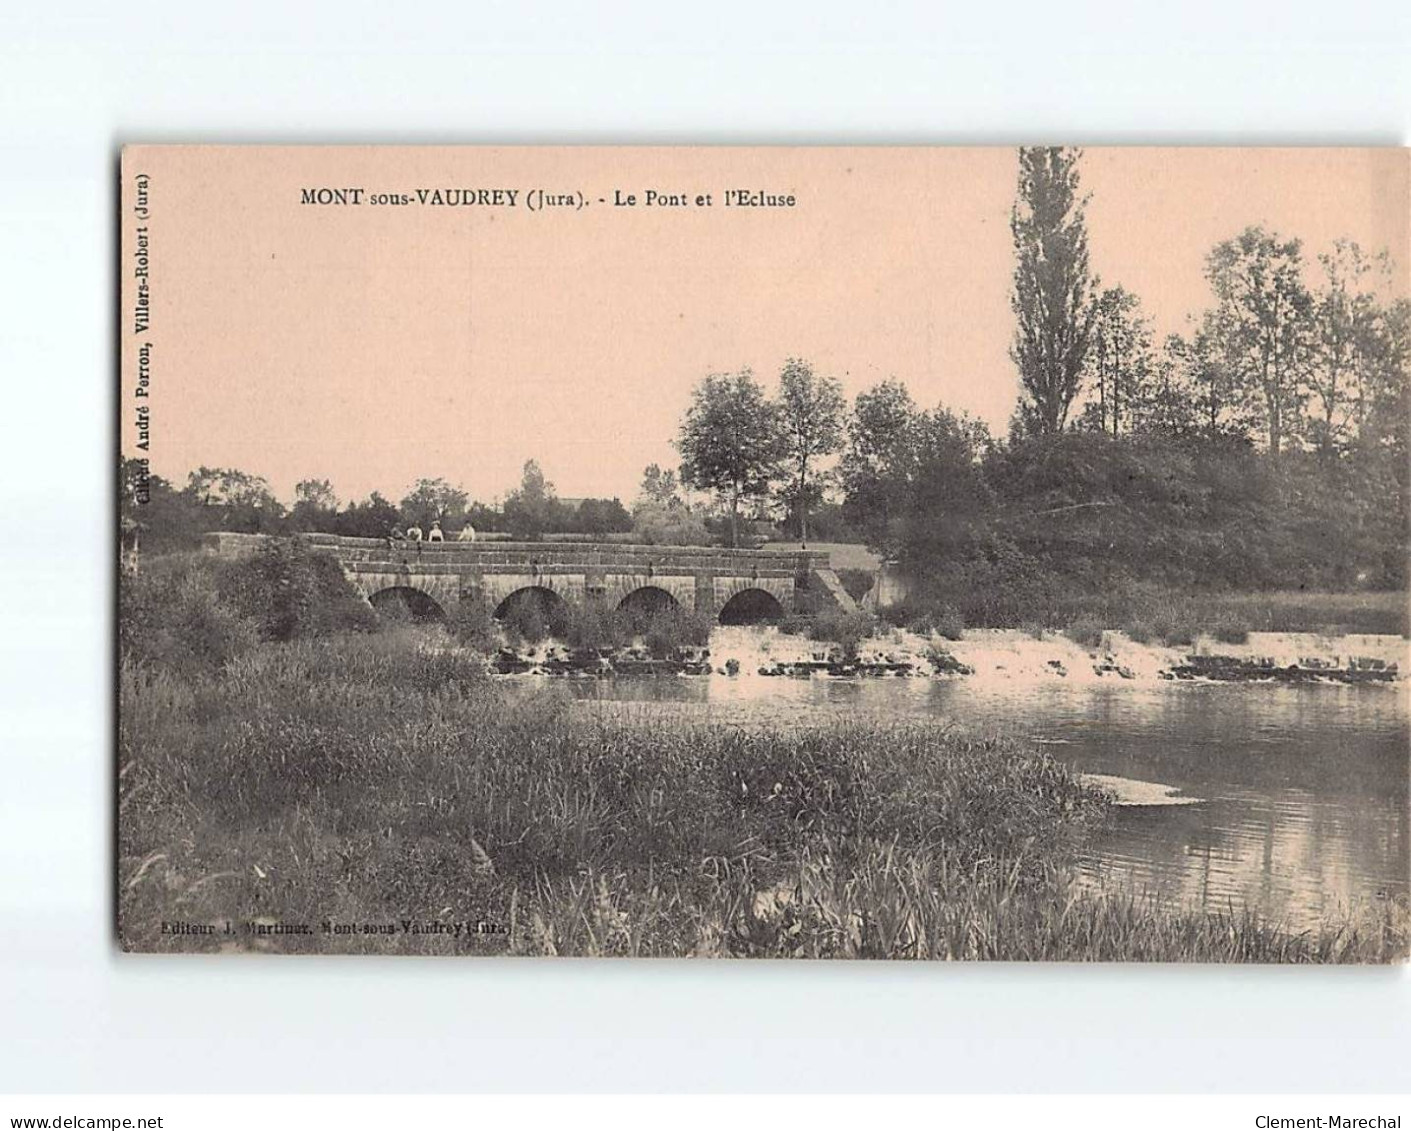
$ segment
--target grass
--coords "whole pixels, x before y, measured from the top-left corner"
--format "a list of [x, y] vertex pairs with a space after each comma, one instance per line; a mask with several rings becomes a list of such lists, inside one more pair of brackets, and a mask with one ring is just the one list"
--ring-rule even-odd
[[[933, 727], [859, 725], [773, 735], [658, 720], [647, 726], [584, 720], [555, 694], [516, 698], [484, 676], [483, 664], [464, 653], [428, 653], [409, 632], [258, 647], [220, 672], [200, 674], [124, 665], [120, 732], [122, 917], [127, 944], [160, 949], [162, 918], [320, 922], [437, 917], [449, 906], [461, 917], [508, 923], [513, 909], [555, 923], [582, 895], [585, 876], [626, 900], [688, 899], [708, 920], [729, 892], [766, 890], [791, 882], [806, 861], [826, 858], [846, 869], [863, 866], [876, 849], [929, 858], [966, 873], [1001, 865], [1026, 883], [1040, 882], [1046, 858], [1061, 853], [1103, 802], [1059, 764], [1030, 751]], [[694, 952], [700, 918], [692, 913], [651, 944], [660, 953]], [[534, 949], [531, 935], [505, 942]]]

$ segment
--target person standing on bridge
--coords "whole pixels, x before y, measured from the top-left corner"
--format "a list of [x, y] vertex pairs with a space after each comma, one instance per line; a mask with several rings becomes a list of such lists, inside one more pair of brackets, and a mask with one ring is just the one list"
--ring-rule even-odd
[[423, 541], [423, 532], [417, 524], [414, 523], [407, 528], [406, 535], [409, 541], [419, 543]]
[[439, 521], [433, 521], [427, 539], [430, 542], [444, 542], [444, 536]]
[[468, 520], [458, 533], [456, 540], [459, 542], [467, 542], [472, 543], [476, 541], [476, 532]]

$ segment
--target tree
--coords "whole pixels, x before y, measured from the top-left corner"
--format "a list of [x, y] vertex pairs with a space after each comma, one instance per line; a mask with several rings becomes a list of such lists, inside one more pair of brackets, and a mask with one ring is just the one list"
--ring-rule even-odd
[[1188, 340], [1177, 337], [1171, 347], [1180, 366], [1184, 382], [1190, 391], [1191, 407], [1196, 426], [1207, 438], [1232, 437], [1246, 440], [1252, 427], [1249, 392], [1239, 377], [1229, 351], [1234, 338], [1229, 313], [1216, 309], [1206, 311], [1191, 332]]
[[698, 384], [675, 445], [682, 454], [681, 479], [687, 485], [712, 492], [728, 510], [731, 546], [738, 546], [738, 517], [741, 500], [763, 498], [779, 474], [782, 451], [777, 408], [769, 402], [748, 367], [735, 374], [712, 374]]
[[984, 423], [940, 407], [918, 415], [912, 433], [913, 445], [903, 481], [896, 486], [900, 503], [897, 526], [896, 554], [915, 576], [968, 559], [981, 539], [993, 501], [979, 461], [993, 447], [989, 432]]
[[1102, 290], [1094, 300], [1090, 342], [1086, 362], [1096, 399], [1088, 404], [1088, 423], [1095, 430], [1117, 435], [1124, 429], [1132, 432], [1145, 409], [1154, 365], [1152, 335], [1149, 322], [1140, 312], [1139, 298], [1121, 286]]
[[1025, 431], [1048, 435], [1062, 431], [1081, 384], [1095, 309], [1088, 292], [1097, 283], [1090, 279], [1085, 213], [1087, 197], [1080, 197], [1077, 167], [1080, 150], [1063, 147], [1022, 147], [1019, 152], [1018, 195], [1011, 214], [1011, 229], [1017, 255], [1011, 306], [1018, 320], [1011, 355], [1019, 371], [1023, 392], [1018, 417]]
[[505, 497], [502, 509], [507, 527], [515, 537], [528, 540], [536, 540], [553, 525], [560, 509], [553, 484], [548, 482], [538, 462], [531, 458], [523, 466], [520, 486]]
[[1256, 394], [1261, 404], [1261, 425], [1271, 457], [1277, 462], [1289, 438], [1299, 435], [1312, 349], [1312, 299], [1304, 284], [1301, 245], [1298, 239], [1284, 240], [1258, 226], [1250, 226], [1235, 238], [1218, 243], [1207, 258], [1206, 273], [1218, 301], [1216, 327], [1222, 338], [1221, 348], [1237, 380]]
[[713, 544], [714, 539], [700, 517], [683, 506], [670, 507], [657, 503], [643, 501], [634, 507], [632, 514], [634, 540], [646, 544], [692, 546]]
[[444, 529], [450, 526], [458, 529], [464, 522], [466, 510], [469, 501], [467, 493], [460, 488], [449, 484], [443, 477], [432, 479], [424, 478], [417, 480], [413, 488], [401, 501], [399, 508], [402, 521], [409, 526], [415, 525], [427, 531], [433, 522], [439, 522]]
[[915, 430], [920, 415], [905, 385], [891, 378], [857, 395], [848, 423], [848, 441], [838, 469], [844, 490], [843, 512], [848, 522], [862, 532], [869, 545], [881, 549], [890, 544], [892, 519], [900, 504], [894, 493], [914, 452]]
[[120, 495], [120, 520], [124, 547], [133, 553], [158, 554], [198, 548], [203, 532], [219, 526], [219, 515], [205, 509], [188, 493], [176, 490], [168, 480], [150, 471], [146, 460], [120, 457], [119, 483]]
[[1171, 436], [1183, 436], [1195, 432], [1197, 424], [1193, 385], [1189, 379], [1190, 348], [1181, 335], [1172, 333], [1165, 338], [1152, 370], [1151, 378], [1135, 429], [1143, 433]]
[[[1315, 448], [1326, 457], [1345, 447], [1360, 428], [1368, 404], [1376, 399], [1383, 340], [1383, 312], [1368, 285], [1374, 266], [1354, 241], [1337, 240], [1331, 252], [1318, 256], [1325, 277], [1314, 298], [1316, 360], [1310, 372], [1311, 405], [1309, 429]], [[1384, 253], [1379, 259], [1381, 268], [1389, 273], [1389, 261]]]
[[843, 418], [846, 405], [839, 380], [831, 377], [816, 375], [808, 362], [790, 357], [780, 373], [779, 404], [783, 455], [790, 472], [783, 494], [787, 508], [797, 517], [800, 540], [808, 541], [808, 513], [823, 497], [817, 462], [840, 449], [843, 439]]
[[296, 531], [331, 533], [336, 526], [338, 514], [338, 500], [328, 479], [318, 480], [308, 479], [297, 483], [295, 490], [295, 503], [290, 515], [291, 524]]
[[285, 515], [284, 508], [275, 497], [265, 479], [233, 468], [212, 468], [203, 466], [189, 474], [184, 494], [209, 515], [204, 528], [251, 533], [277, 533]]
[[386, 538], [401, 521], [401, 512], [378, 492], [374, 490], [364, 503], [350, 502], [337, 517], [334, 528], [335, 532], [344, 536]]
[[680, 507], [682, 505], [676, 471], [669, 469], [663, 469], [655, 462], [644, 468], [638, 503], [651, 504], [668, 508]]
[[578, 506], [574, 524], [576, 531], [587, 534], [620, 533], [630, 531], [633, 526], [633, 519], [617, 497], [610, 499], [588, 498], [581, 501]]

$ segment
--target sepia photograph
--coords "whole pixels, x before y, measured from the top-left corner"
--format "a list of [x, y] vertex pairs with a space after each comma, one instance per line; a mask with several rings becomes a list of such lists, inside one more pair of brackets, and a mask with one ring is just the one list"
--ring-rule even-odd
[[137, 145], [122, 150], [118, 217], [114, 915], [121, 949], [179, 954], [871, 959], [1076, 963], [1392, 964], [1411, 951], [1411, 608], [1411, 151], [1402, 148], [345, 146]]

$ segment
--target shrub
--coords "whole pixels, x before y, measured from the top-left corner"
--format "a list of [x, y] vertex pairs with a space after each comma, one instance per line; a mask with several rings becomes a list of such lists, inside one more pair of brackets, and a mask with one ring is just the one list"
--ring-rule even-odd
[[716, 538], [707, 528], [700, 517], [682, 507], [672, 507], [654, 503], [637, 505], [633, 512], [633, 531], [635, 540], [644, 544], [663, 545], [704, 546], [716, 543]]
[[1245, 622], [1230, 618], [1222, 618], [1212, 627], [1211, 631], [1216, 640], [1228, 644], [1243, 644], [1247, 643], [1250, 631], [1249, 627]]
[[531, 595], [524, 595], [519, 599], [510, 601], [501, 618], [501, 623], [505, 631], [512, 639], [535, 645], [543, 641], [549, 634], [548, 618], [540, 602]]
[[118, 635], [121, 656], [134, 663], [153, 664], [177, 671], [192, 666], [203, 669], [223, 666], [255, 645], [259, 636], [257, 623], [243, 616], [216, 592], [215, 560], [202, 554], [190, 553], [152, 561], [140, 574], [124, 577], [120, 593]]
[[591, 602], [582, 605], [564, 606], [557, 610], [551, 627], [555, 636], [561, 639], [574, 651], [605, 653], [624, 647], [630, 640], [631, 632], [627, 619], [615, 609]]
[[810, 628], [810, 638], [838, 644], [846, 660], [856, 660], [860, 643], [874, 634], [877, 625], [873, 617], [864, 612], [844, 612], [839, 609], [820, 614], [815, 618]]
[[795, 611], [787, 613], [777, 622], [780, 633], [790, 635], [806, 635], [810, 632], [813, 622], [813, 617]]
[[1092, 616], [1079, 616], [1064, 631], [1067, 636], [1080, 645], [1087, 648], [1098, 648], [1102, 646], [1105, 636], [1104, 626], [1102, 622]]
[[374, 611], [380, 628], [388, 631], [411, 626], [416, 620], [409, 604], [398, 597], [394, 596], [379, 601]]
[[483, 652], [489, 652], [495, 647], [498, 637], [497, 628], [484, 601], [474, 597], [464, 597], [457, 605], [450, 616], [447, 627], [458, 644]]
[[953, 641], [961, 640], [964, 636], [965, 622], [960, 612], [952, 606], [947, 605], [938, 609], [932, 623], [932, 628], [935, 633], [945, 639]]
[[336, 560], [324, 553], [311, 551], [300, 539], [270, 538], [246, 557], [219, 560], [215, 568], [216, 588], [222, 598], [240, 614], [254, 621], [264, 639], [286, 641], [301, 637], [323, 636], [342, 631], [373, 631], [379, 620], [348, 582]]
[[710, 625], [705, 617], [675, 605], [656, 612], [649, 618], [641, 634], [649, 654], [655, 658], [662, 659], [674, 657], [687, 648], [704, 646], [709, 641]]
[[1152, 630], [1167, 646], [1188, 646], [1193, 644], [1198, 631], [1190, 621], [1167, 614], [1161, 614], [1153, 621]]
[[1135, 620], [1127, 623], [1123, 630], [1126, 636], [1135, 643], [1146, 644], [1154, 637], [1153, 628], [1144, 620]]

